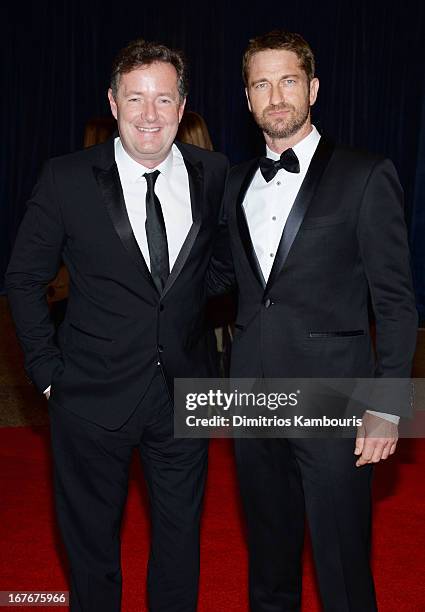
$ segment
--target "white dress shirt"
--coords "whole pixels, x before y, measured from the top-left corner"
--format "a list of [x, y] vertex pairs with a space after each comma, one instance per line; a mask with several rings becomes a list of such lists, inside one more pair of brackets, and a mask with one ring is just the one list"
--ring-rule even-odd
[[[263, 177], [259, 168], [256, 172], [247, 192], [243, 205], [252, 241], [259, 264], [266, 282], [270, 274], [285, 224], [302, 183], [304, 179], [320, 138], [321, 137], [314, 125], [309, 135], [292, 148], [299, 159], [300, 173], [290, 173], [283, 169], [279, 170], [273, 179], [267, 183]], [[277, 161], [281, 156], [267, 148], [267, 157]]]
[[[276, 255], [284, 227], [307, 171], [320, 139], [320, 135], [316, 128], [312, 125], [312, 131], [302, 140], [294, 146], [293, 150], [298, 158], [300, 166], [300, 173], [291, 173], [281, 168], [272, 180], [268, 182], [263, 178], [260, 168], [257, 170], [247, 191], [243, 205], [253, 245], [265, 282], [268, 280]], [[397, 424], [399, 420], [398, 416], [370, 410], [367, 411]], [[266, 147], [268, 157], [277, 161], [281, 156]]]
[[159, 169], [160, 173], [155, 184], [155, 192], [161, 204], [166, 229], [168, 246], [170, 271], [174, 264], [192, 224], [192, 213], [188, 173], [182, 156], [178, 148], [173, 145], [166, 159], [153, 169], [145, 167], [131, 158], [125, 150], [118, 136], [115, 140], [115, 157], [122, 187], [127, 211], [134, 235], [148, 267], [150, 270], [150, 259], [145, 226], [146, 216], [146, 200], [147, 182], [143, 175]]

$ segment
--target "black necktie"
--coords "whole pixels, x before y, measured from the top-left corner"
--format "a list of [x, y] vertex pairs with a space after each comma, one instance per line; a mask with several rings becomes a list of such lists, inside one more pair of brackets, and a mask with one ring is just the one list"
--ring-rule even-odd
[[151, 274], [154, 282], [159, 292], [162, 293], [166, 281], [170, 273], [168, 248], [166, 230], [161, 205], [159, 200], [154, 191], [155, 182], [160, 172], [157, 170], [150, 173], [145, 173], [144, 176], [147, 182], [146, 205], [146, 220], [145, 224], [150, 260]]
[[260, 170], [266, 182], [271, 181], [277, 173], [282, 168], [291, 173], [300, 173], [300, 168], [299, 161], [296, 155], [292, 149], [286, 149], [281, 155], [279, 160], [273, 160], [267, 157], [261, 157], [259, 163]]

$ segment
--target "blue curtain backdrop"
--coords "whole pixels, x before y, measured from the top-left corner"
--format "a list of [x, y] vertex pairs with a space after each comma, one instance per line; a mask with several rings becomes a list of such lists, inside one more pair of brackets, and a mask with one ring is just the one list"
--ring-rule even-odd
[[314, 122], [338, 141], [380, 152], [392, 158], [398, 169], [405, 191], [419, 309], [425, 317], [425, 172], [425, 6], [422, 0], [375, 2], [371, 0], [280, 2], [183, 1], [148, 3], [132, 0], [120, 3], [103, 0], [46, 0], [38, 2], [10, 2], [2, 6], [1, 68], [0, 211], [0, 289], [18, 225], [42, 163], [48, 157], [67, 153], [81, 147], [85, 124], [91, 117], [109, 115], [106, 95], [111, 61], [118, 50], [130, 40], [140, 36], [181, 48], [185, 51], [191, 65], [191, 86], [188, 107], [201, 113], [207, 121], [215, 148], [225, 152], [234, 163], [253, 156], [261, 145], [261, 139], [247, 111], [240, 74], [241, 55], [250, 37], [280, 26], [300, 33], [312, 44], [317, 60], [317, 73], [321, 82], [318, 102], [314, 110]]

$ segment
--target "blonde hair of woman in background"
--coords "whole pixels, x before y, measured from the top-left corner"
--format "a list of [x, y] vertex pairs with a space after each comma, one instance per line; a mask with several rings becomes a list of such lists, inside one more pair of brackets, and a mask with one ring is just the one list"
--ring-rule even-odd
[[183, 115], [177, 134], [176, 139], [184, 143], [192, 144], [211, 151], [213, 150], [213, 146], [211, 140], [205, 120], [197, 113], [193, 111], [186, 111]]
[[94, 118], [88, 121], [85, 127], [84, 138], [84, 148], [92, 146], [106, 141], [117, 129], [115, 118], [111, 117], [104, 117]]

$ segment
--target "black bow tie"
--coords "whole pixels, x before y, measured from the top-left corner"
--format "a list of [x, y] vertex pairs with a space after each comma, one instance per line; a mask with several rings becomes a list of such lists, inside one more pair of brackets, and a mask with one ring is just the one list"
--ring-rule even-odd
[[291, 173], [299, 173], [300, 169], [299, 160], [294, 152], [291, 148], [284, 151], [281, 155], [279, 160], [274, 160], [267, 157], [261, 157], [259, 161], [259, 166], [262, 174], [266, 182], [271, 181], [277, 173], [282, 168]]

